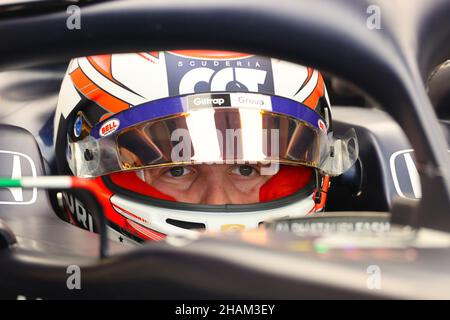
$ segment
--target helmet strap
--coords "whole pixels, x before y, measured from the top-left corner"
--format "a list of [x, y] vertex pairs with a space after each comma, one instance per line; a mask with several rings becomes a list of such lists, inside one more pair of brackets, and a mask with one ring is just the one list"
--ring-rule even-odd
[[318, 170], [316, 168], [315, 173], [315, 181], [316, 187], [314, 195], [314, 201], [316, 205], [315, 208], [316, 210], [320, 210], [324, 207], [326, 200], [329, 184], [329, 176], [320, 174]]

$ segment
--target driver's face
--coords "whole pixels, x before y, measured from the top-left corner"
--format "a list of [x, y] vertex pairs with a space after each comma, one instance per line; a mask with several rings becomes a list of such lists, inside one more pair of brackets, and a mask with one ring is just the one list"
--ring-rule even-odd
[[144, 171], [145, 182], [180, 202], [199, 204], [242, 204], [257, 203], [259, 200], [259, 193], [260, 187], [272, 176], [260, 174], [260, 166], [256, 165], [224, 165], [220, 164], [210, 165], [205, 165], [181, 166], [166, 168], [161, 168], [149, 169]]

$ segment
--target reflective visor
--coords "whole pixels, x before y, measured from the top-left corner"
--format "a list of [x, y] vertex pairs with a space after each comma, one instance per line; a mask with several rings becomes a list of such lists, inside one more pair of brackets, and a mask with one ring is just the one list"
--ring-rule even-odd
[[254, 109], [225, 108], [221, 109], [200, 110], [182, 114], [164, 119], [144, 123], [128, 128], [117, 134], [117, 144], [119, 157], [123, 168], [141, 168], [150, 166], [171, 164], [254, 163], [279, 161], [285, 163], [293, 162], [313, 166], [318, 166], [320, 158], [320, 131], [298, 120], [270, 112]]
[[[227, 94], [204, 94], [165, 99], [132, 108], [96, 125], [92, 130], [90, 135], [79, 141], [69, 143], [68, 161], [75, 174], [79, 176], [98, 176], [115, 172], [155, 167], [191, 164], [276, 163], [308, 166], [319, 169], [328, 174], [335, 175], [340, 174], [351, 166], [357, 157], [356, 137], [350, 151], [348, 141], [333, 139], [327, 132], [325, 122], [311, 109], [290, 99], [259, 94], [241, 93], [229, 93]], [[166, 116], [161, 110], [161, 102], [165, 107]]]

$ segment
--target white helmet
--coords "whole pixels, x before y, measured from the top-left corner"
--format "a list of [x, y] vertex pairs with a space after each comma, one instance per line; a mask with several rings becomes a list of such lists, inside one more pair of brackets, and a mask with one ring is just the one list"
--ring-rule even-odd
[[[329, 185], [329, 176], [341, 174], [353, 164], [358, 155], [355, 137], [337, 140], [332, 137], [330, 104], [322, 75], [317, 70], [276, 59], [248, 54], [224, 51], [184, 50], [180, 51], [148, 52], [104, 55], [76, 58], [71, 61], [62, 84], [55, 117], [55, 144], [58, 167], [62, 173], [91, 178], [98, 189], [97, 197], [102, 204], [110, 226], [119, 234], [135, 240], [158, 240], [173, 234], [188, 234], [200, 230], [217, 230], [255, 228], [265, 221], [283, 217], [302, 216], [323, 210]], [[213, 163], [218, 164], [262, 164], [270, 176], [258, 191], [258, 200], [253, 203], [237, 203], [211, 204], [182, 202], [148, 183], [144, 177], [144, 170]], [[86, 221], [78, 221], [71, 196], [66, 193], [66, 220], [86, 228]]]

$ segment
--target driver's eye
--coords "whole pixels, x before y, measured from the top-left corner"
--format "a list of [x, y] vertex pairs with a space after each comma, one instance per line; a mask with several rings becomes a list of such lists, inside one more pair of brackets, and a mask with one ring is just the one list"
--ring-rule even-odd
[[167, 174], [172, 177], [180, 177], [188, 174], [192, 171], [191, 170], [185, 167], [181, 166], [177, 166], [169, 169], [166, 173]]
[[233, 167], [232, 173], [243, 176], [253, 176], [255, 173], [256, 175], [256, 169], [251, 166], [247, 165], [240, 165], [234, 168]]

